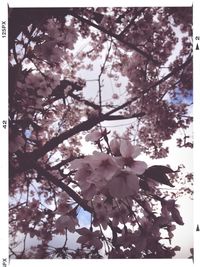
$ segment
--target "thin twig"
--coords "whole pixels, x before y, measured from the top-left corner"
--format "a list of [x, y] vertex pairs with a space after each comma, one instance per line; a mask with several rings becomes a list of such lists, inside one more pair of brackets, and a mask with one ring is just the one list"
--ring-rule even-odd
[[61, 143], [65, 140], [83, 131], [85, 131], [89, 130], [99, 123], [108, 119], [109, 119], [110, 115], [126, 107], [134, 102], [139, 99], [142, 95], [146, 95], [148, 93], [154, 88], [162, 83], [184, 68], [192, 62], [192, 56], [190, 56], [183, 64], [175, 68], [169, 73], [161, 79], [156, 82], [150, 86], [145, 90], [142, 92], [137, 96], [132, 98], [121, 105], [102, 115], [94, 118], [92, 117], [85, 121], [62, 133], [58, 136], [53, 138], [47, 142], [46, 142], [44, 146], [32, 152], [27, 153], [23, 153], [20, 151], [16, 152], [16, 153], [19, 158], [20, 163], [20, 167], [14, 171], [17, 173], [33, 168], [33, 166], [39, 158], [43, 157], [46, 153], [55, 148]]
[[129, 42], [124, 40], [120, 35], [114, 33], [109, 30], [106, 29], [100, 25], [98, 25], [87, 19], [78, 15], [76, 11], [72, 9], [67, 11], [68, 14], [76, 18], [82, 22], [95, 28], [106, 34], [107, 34], [112, 37], [124, 44], [128, 47], [134, 50], [149, 60], [150, 60], [155, 64], [157, 65], [158, 63], [160, 66], [160, 63], [153, 59], [152, 56], [143, 51], [133, 44]]
[[89, 206], [88, 206], [87, 202], [83, 199], [72, 189], [67, 185], [55, 177], [49, 172], [41, 166], [38, 164], [37, 163], [34, 167], [40, 175], [44, 177], [54, 184], [54, 185], [59, 187], [62, 189], [74, 200], [85, 210], [91, 213], [93, 213], [93, 209]]
[[106, 56], [103, 64], [101, 68], [101, 69], [100, 73], [98, 77], [99, 93], [99, 100], [100, 112], [101, 114], [102, 108], [102, 94], [101, 90], [102, 86], [101, 81], [101, 76], [102, 76], [105, 69], [105, 67], [107, 60], [108, 60], [112, 45], [112, 39], [110, 42], [110, 45]]

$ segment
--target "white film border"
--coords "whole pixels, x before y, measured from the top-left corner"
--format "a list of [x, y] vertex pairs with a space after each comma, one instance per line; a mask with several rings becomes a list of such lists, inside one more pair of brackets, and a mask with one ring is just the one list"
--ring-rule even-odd
[[0, 175], [1, 179], [0, 184], [1, 182], [0, 189], [0, 206], [1, 216], [0, 239], [0, 260], [3, 267], [6, 264], [8, 264], [8, 245], [9, 247], [8, 238], [8, 24], [7, 11], [8, 6], [6, 1], [1, 1], [0, 6], [0, 23], [1, 27], [0, 44], [0, 67], [1, 77], [0, 90], [1, 94], [0, 113], [0, 146], [1, 150], [0, 155], [1, 160], [0, 161]]

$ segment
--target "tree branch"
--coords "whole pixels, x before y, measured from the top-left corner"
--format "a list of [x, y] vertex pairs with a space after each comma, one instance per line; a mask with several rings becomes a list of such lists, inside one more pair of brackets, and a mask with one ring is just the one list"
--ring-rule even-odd
[[[78, 101], [84, 103], [84, 104], [93, 108], [96, 110], [99, 110], [100, 108], [100, 106], [94, 103], [87, 100], [81, 98], [80, 96], [73, 93], [75, 91], [80, 91], [84, 88], [76, 83], [72, 82], [68, 80], [61, 80], [59, 85], [54, 89], [51, 95], [51, 97], [53, 97], [49, 102], [49, 100], [44, 104], [47, 105], [52, 103], [55, 101], [65, 97], [69, 96]], [[67, 96], [65, 96], [64, 91], [65, 88], [67, 88], [67, 86], [71, 86], [73, 88], [68, 92]]]
[[136, 11], [136, 14], [135, 12], [134, 16], [129, 23], [121, 32], [119, 35], [121, 37], [126, 33], [133, 24], [134, 23], [136, 18], [143, 12], [145, 11], [146, 7], [144, 7]]
[[120, 110], [120, 109], [124, 108], [132, 103], [138, 99], [143, 95], [147, 94], [150, 90], [156, 87], [161, 84], [168, 79], [174, 75], [178, 72], [183, 69], [192, 62], [193, 58], [192, 56], [189, 56], [187, 60], [184, 63], [179, 66], [175, 68], [169, 73], [165, 76], [150, 86], [145, 90], [144, 90], [137, 96], [132, 98], [126, 102], [110, 111], [105, 114], [106, 115], [108, 116], [109, 115]]
[[113, 109], [105, 114], [101, 114], [100, 116], [96, 117], [89, 118], [89, 119], [77, 125], [65, 132], [56, 137], [54, 137], [50, 140], [42, 147], [37, 150], [35, 150], [32, 152], [23, 153], [19, 150], [16, 154], [18, 155], [19, 159], [20, 167], [14, 171], [18, 173], [32, 168], [33, 168], [33, 166], [39, 158], [43, 157], [46, 153], [54, 149], [65, 140], [83, 131], [85, 131], [89, 130], [95, 126], [97, 124], [105, 120], [109, 120], [111, 114], [112, 114], [120, 110], [129, 105], [135, 101], [143, 95], [147, 93], [153, 88], [157, 86], [168, 79], [186, 66], [191, 63], [192, 59], [191, 55], [183, 64], [175, 68], [171, 72], [155, 83], [142, 92], [141, 93], [141, 94], [131, 99], [119, 106]]
[[101, 66], [101, 70], [100, 73], [98, 77], [99, 93], [99, 100], [100, 112], [101, 114], [102, 108], [102, 94], [101, 87], [102, 89], [101, 81], [101, 77], [104, 71], [107, 60], [108, 60], [112, 45], [112, 41], [110, 41], [110, 45], [106, 56], [102, 67]]
[[70, 91], [68, 94], [69, 96], [80, 102], [84, 103], [84, 104], [93, 108], [96, 110], [100, 110], [100, 106], [94, 103], [84, 99], [80, 99], [82, 98], [77, 95], [73, 94], [74, 93]]
[[89, 206], [87, 204], [75, 191], [61, 181], [59, 180], [41, 166], [38, 164], [37, 163], [34, 167], [34, 168], [38, 173], [44, 177], [46, 177], [47, 180], [51, 182], [55, 185], [62, 189], [85, 210], [91, 213], [93, 213], [93, 209]]
[[142, 117], [146, 114], [143, 112], [139, 112], [141, 113], [130, 114], [132, 115], [127, 115], [127, 118], [125, 114], [124, 116], [122, 115], [112, 115], [108, 116], [105, 120], [109, 121], [116, 120], [124, 120], [133, 118], [137, 118]]
[[62, 166], [67, 164], [76, 159], [80, 159], [84, 158], [83, 154], [82, 156], [78, 156], [76, 157], [72, 156], [64, 160], [63, 160], [59, 163], [54, 166], [50, 167], [51, 170], [57, 170], [61, 168]]
[[89, 20], [84, 18], [84, 17], [79, 16], [75, 10], [73, 9], [69, 10], [67, 10], [67, 14], [68, 14], [76, 18], [80, 21], [99, 30], [104, 33], [109, 35], [110, 36], [114, 38], [125, 45], [134, 50], [146, 58], [154, 63], [154, 64], [159, 65], [160, 63], [152, 58], [152, 56], [143, 51], [133, 44], [129, 42], [124, 40], [121, 36], [114, 33], [109, 30], [107, 30], [101, 26], [94, 23]]

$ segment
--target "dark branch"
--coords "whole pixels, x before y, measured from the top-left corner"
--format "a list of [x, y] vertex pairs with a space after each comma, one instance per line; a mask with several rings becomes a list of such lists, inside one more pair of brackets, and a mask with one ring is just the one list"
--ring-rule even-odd
[[143, 51], [133, 44], [129, 42], [124, 40], [120, 35], [114, 33], [109, 30], [108, 30], [101, 26], [96, 24], [85, 18], [78, 15], [76, 11], [73, 9], [69, 10], [67, 10], [67, 13], [72, 16], [76, 18], [80, 21], [99, 30], [104, 33], [109, 35], [110, 36], [114, 38], [125, 45], [131, 49], [135, 50], [137, 52], [146, 58], [154, 63], [154, 64], [159, 65], [160, 63], [153, 59], [152, 56]]
[[133, 17], [130, 22], [122, 31], [119, 35], [120, 37], [124, 35], [129, 29], [133, 24], [134, 23], [136, 18], [140, 15], [141, 15], [141, 13], [145, 11], [146, 8], [144, 8], [146, 7], [142, 8], [136, 11], [135, 15]]
[[99, 94], [99, 99], [100, 113], [102, 110], [102, 92], [101, 87], [102, 89], [101, 80], [101, 76], [102, 76], [105, 69], [106, 64], [107, 60], [108, 60], [112, 45], [112, 41], [110, 41], [110, 45], [106, 56], [103, 64], [101, 67], [101, 70], [99, 75], [98, 78]]
[[124, 115], [111, 115], [106, 118], [106, 120], [124, 120], [128, 119], [135, 118], [143, 117], [145, 114], [144, 112], [139, 112], [141, 113], [137, 113], [130, 115], [125, 116], [127, 115], [122, 116]]
[[100, 110], [100, 106], [90, 101], [83, 99], [77, 95], [76, 96], [73, 92], [69, 92], [69, 93], [68, 95], [74, 99], [85, 104], [86, 105], [91, 107], [95, 109], [96, 110]]
[[187, 60], [181, 65], [175, 68], [169, 73], [161, 79], [156, 82], [150, 86], [145, 90], [142, 91], [141, 94], [133, 98], [132, 98], [126, 102], [110, 111], [107, 113], [106, 114], [107, 116], [122, 109], [126, 107], [138, 99], [143, 95], [147, 94], [150, 90], [156, 87], [161, 84], [168, 79], [179, 72], [179, 71], [183, 69], [192, 62], [193, 58], [192, 56], [189, 56]]
[[139, 95], [133, 98], [121, 105], [113, 109], [105, 114], [102, 114], [98, 117], [93, 117], [89, 119], [86, 121], [82, 122], [74, 127], [56, 137], [54, 137], [49, 141], [41, 148], [32, 152], [21, 154], [19, 150], [18, 153], [20, 163], [20, 167], [17, 172], [20, 172], [32, 168], [34, 164], [38, 159], [42, 157], [48, 152], [54, 149], [65, 140], [83, 131], [86, 131], [91, 129], [97, 124], [102, 121], [109, 120], [111, 114], [112, 114], [126, 107], [131, 104], [138, 99], [143, 95], [147, 93], [153, 88], [154, 88], [171, 77], [192, 62], [192, 57], [189, 57], [183, 64], [177, 67], [164, 77], [149, 87], [145, 90]]
[[34, 168], [40, 175], [44, 177], [49, 181], [53, 183], [55, 185], [62, 189], [74, 200], [85, 210], [91, 213], [93, 213], [93, 209], [89, 206], [87, 204], [75, 191], [61, 181], [59, 180], [55, 177], [53, 175], [38, 164], [34, 166]]
[[63, 160], [59, 163], [54, 166], [50, 167], [51, 170], [55, 170], [59, 169], [63, 166], [67, 164], [76, 159], [80, 159], [85, 157], [83, 156], [79, 156], [75, 157], [73, 156], [68, 158], [64, 160]]

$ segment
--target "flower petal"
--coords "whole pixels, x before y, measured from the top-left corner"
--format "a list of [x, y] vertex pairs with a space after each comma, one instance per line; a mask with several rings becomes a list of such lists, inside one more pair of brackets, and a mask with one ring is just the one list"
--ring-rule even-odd
[[119, 197], [119, 198], [127, 196], [127, 187], [125, 181], [119, 176], [115, 177], [114, 176], [110, 182], [109, 181], [108, 188], [109, 192], [112, 197]]
[[67, 228], [70, 232], [75, 232], [75, 225], [77, 224], [77, 220], [74, 219], [76, 218], [73, 218], [67, 215], [62, 215], [56, 220], [56, 224], [55, 225], [58, 231], [62, 231]]
[[82, 192], [83, 195], [86, 200], [90, 200], [95, 196], [96, 192], [96, 186], [94, 184], [90, 184], [90, 187]]
[[85, 140], [88, 141], [95, 142], [99, 140], [100, 140], [101, 136], [102, 138], [102, 133], [98, 131], [96, 131], [96, 130], [86, 135]]
[[76, 232], [81, 235], [87, 235], [91, 233], [92, 232], [85, 227], [82, 228], [78, 229], [76, 229]]
[[93, 245], [94, 245], [94, 246], [97, 250], [101, 249], [103, 245], [101, 241], [97, 238], [95, 238], [89, 242], [91, 243], [89, 244]]
[[112, 178], [108, 185], [108, 189], [111, 196], [121, 198], [129, 196], [135, 194], [137, 194], [139, 189], [139, 182], [138, 178], [134, 173], [130, 173], [123, 171], [122, 172]]
[[128, 175], [127, 176], [127, 193], [130, 197], [130, 195], [134, 195], [138, 193], [139, 189], [139, 182], [138, 177], [134, 174], [130, 174]]
[[80, 236], [77, 240], [76, 242], [79, 243], [83, 244], [88, 242], [88, 240], [87, 236]]
[[119, 141], [115, 138], [111, 140], [110, 145], [111, 153], [112, 151], [113, 155], [117, 156], [120, 155], [120, 151], [119, 148], [120, 150], [120, 145]]
[[132, 157], [133, 159], [137, 157], [141, 152], [141, 151], [140, 147], [136, 145], [137, 146], [133, 146], [133, 150]]
[[122, 139], [120, 143], [120, 152], [122, 156], [122, 157], [127, 158], [132, 157], [133, 151], [134, 153], [133, 147], [130, 141]]
[[147, 164], [145, 162], [141, 161], [134, 161], [131, 167], [132, 171], [137, 174], [139, 175], [144, 173], [144, 172], [147, 168]]

